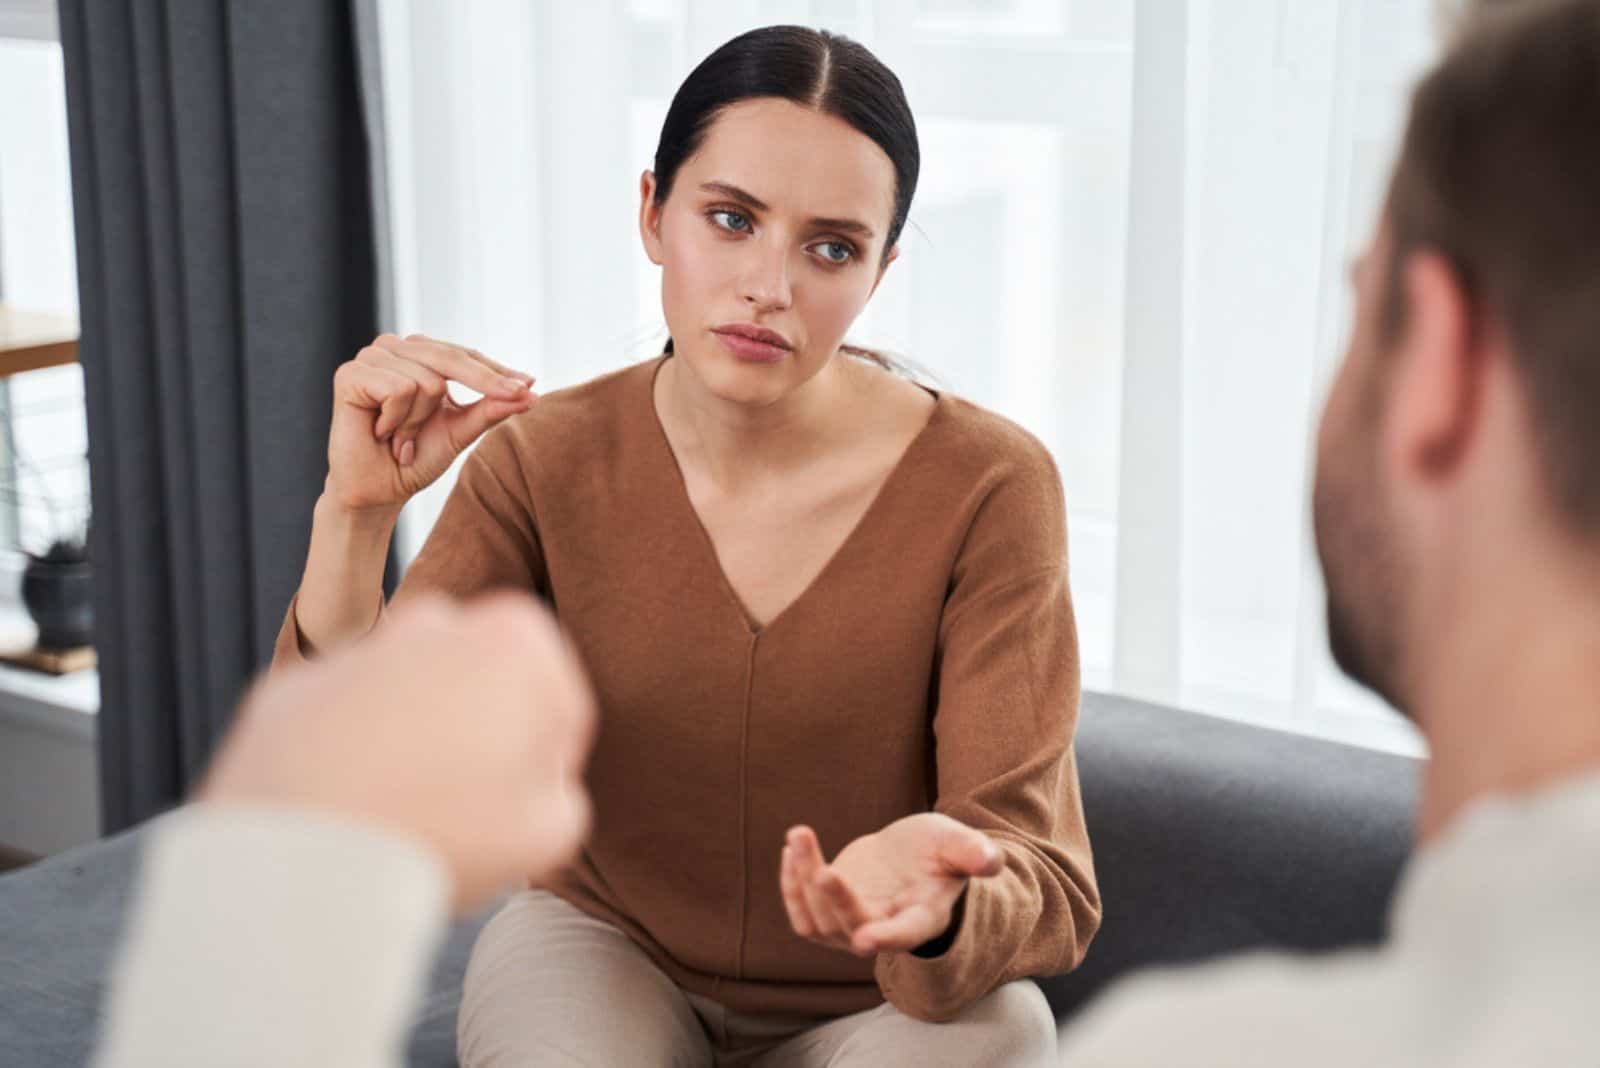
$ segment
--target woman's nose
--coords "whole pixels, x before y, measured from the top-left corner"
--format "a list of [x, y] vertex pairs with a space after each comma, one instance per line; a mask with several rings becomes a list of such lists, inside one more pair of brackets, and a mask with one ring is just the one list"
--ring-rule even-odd
[[778, 247], [754, 249], [751, 263], [741, 283], [741, 295], [746, 302], [762, 311], [780, 310], [788, 307], [792, 300], [792, 292], [788, 273], [788, 258], [785, 250]]

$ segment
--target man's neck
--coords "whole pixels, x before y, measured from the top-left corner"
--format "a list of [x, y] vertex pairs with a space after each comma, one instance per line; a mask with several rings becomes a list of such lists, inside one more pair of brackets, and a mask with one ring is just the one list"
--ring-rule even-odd
[[1417, 834], [1422, 845], [1434, 840], [1473, 802], [1490, 796], [1525, 794], [1585, 772], [1600, 772], [1600, 597], [1549, 573], [1496, 582], [1495, 591], [1483, 591], [1475, 606], [1454, 613], [1455, 620], [1441, 628], [1426, 653], [1433, 666], [1417, 688], [1414, 711], [1432, 752], [1424, 776]]

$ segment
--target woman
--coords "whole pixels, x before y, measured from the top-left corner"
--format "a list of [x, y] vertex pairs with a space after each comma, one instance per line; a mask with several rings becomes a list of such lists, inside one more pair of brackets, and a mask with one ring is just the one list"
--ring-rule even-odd
[[[919, 170], [915, 125], [897, 79], [861, 45], [813, 30], [775, 26], [740, 36], [703, 61], [674, 96], [651, 171], [641, 176], [640, 236], [657, 265], [671, 339], [662, 357], [534, 402], [526, 380], [473, 351], [424, 338], [381, 337], [337, 373], [328, 483], [317, 508], [305, 579], [278, 644], [281, 659], [361, 637], [379, 617], [384, 555], [400, 506], [488, 428], [397, 596], [428, 588], [463, 595], [498, 586], [531, 588], [550, 600], [594, 678], [602, 724], [589, 772], [596, 831], [576, 866], [516, 896], [482, 933], [467, 976], [459, 1027], [463, 1064], [1029, 1064], [1049, 1061], [1054, 1025], [1039, 990], [1025, 978], [1076, 966], [1100, 916], [1072, 755], [1079, 681], [1059, 478], [1041, 445], [999, 416], [908, 382], [842, 344], [894, 257]], [[447, 399], [447, 379], [486, 394], [469, 408]]]

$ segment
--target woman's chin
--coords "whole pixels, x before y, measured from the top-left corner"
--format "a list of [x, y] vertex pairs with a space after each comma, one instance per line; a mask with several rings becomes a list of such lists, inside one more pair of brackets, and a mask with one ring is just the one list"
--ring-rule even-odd
[[710, 360], [694, 360], [695, 370], [708, 393], [726, 403], [752, 407], [765, 407], [780, 400], [795, 388], [793, 361], [762, 362], [748, 361], [725, 355], [719, 354]]

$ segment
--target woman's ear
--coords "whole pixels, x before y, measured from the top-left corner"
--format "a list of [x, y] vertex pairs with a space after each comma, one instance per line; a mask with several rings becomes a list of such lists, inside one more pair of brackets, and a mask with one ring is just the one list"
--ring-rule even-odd
[[890, 264], [898, 258], [899, 252], [898, 244], [889, 249], [882, 262], [878, 271], [868, 298], [870, 300], [875, 293], [885, 274]]
[[656, 202], [656, 180], [653, 172], [646, 170], [640, 176], [640, 199], [639, 220], [640, 236], [647, 255], [653, 264], [662, 265], [663, 257], [659, 230], [661, 219], [661, 205]]

